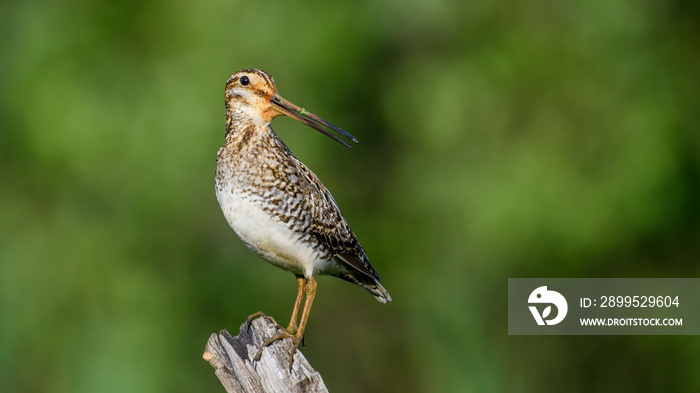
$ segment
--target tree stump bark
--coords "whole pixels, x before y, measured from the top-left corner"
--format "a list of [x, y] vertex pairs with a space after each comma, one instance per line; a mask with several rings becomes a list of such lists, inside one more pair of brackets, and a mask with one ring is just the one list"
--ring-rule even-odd
[[249, 327], [246, 322], [241, 326], [239, 334], [234, 338], [226, 330], [222, 330], [219, 335], [213, 333], [207, 342], [203, 356], [214, 368], [217, 375], [227, 392], [246, 393], [281, 392], [309, 392], [314, 393], [328, 392], [319, 373], [314, 370], [299, 349], [295, 353], [291, 371], [289, 365], [289, 354], [292, 347], [291, 340], [287, 339], [277, 341], [265, 348], [259, 361], [253, 362], [253, 358], [266, 339], [281, 332], [278, 326], [267, 318], [261, 317], [253, 320]]

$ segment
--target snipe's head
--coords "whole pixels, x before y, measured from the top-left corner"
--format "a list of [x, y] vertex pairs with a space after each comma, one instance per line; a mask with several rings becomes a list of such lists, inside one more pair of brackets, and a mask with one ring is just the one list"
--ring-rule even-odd
[[233, 121], [245, 121], [263, 124], [268, 123], [275, 117], [281, 115], [287, 115], [300, 122], [323, 133], [347, 147], [352, 147], [349, 143], [332, 132], [334, 132], [356, 143], [358, 142], [353, 136], [325, 120], [286, 100], [279, 95], [271, 75], [264, 71], [256, 69], [242, 69], [233, 74], [227, 81], [225, 95], [227, 118]]

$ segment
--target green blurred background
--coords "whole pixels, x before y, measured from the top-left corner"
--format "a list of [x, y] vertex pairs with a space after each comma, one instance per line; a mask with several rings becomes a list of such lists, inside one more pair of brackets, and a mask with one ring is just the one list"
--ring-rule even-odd
[[303, 351], [333, 392], [700, 391], [700, 341], [694, 336], [507, 336], [507, 277], [698, 277], [700, 272], [700, 5], [691, 1], [427, 1], [264, 3], [221, 1], [3, 1], [0, 6], [0, 392], [224, 392], [210, 366], [201, 357], [208, 335], [226, 327], [235, 334], [246, 316], [260, 309], [286, 322], [297, 290], [294, 277], [263, 262], [245, 248], [224, 221], [214, 194], [215, 154], [224, 137], [223, 87], [235, 70], [255, 66], [273, 74], [281, 94], [352, 133], [362, 142], [352, 151], [286, 117], [272, 124], [294, 153], [320, 176], [335, 197], [395, 300], [384, 306], [356, 286], [321, 277]]

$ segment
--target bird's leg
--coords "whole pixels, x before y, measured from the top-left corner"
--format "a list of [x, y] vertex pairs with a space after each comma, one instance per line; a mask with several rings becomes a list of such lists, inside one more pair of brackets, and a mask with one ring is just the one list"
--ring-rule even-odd
[[299, 324], [294, 332], [289, 331], [289, 329], [281, 329], [284, 331], [276, 335], [265, 341], [253, 359], [253, 361], [258, 361], [262, 354], [264, 348], [278, 340], [288, 338], [292, 338], [293, 347], [290, 353], [290, 358], [289, 362], [291, 371], [293, 360], [293, 356], [303, 339], [306, 325], [314, 298], [316, 293], [317, 283], [313, 276], [308, 279], [302, 277], [298, 277], [299, 293], [303, 295], [298, 295], [293, 314], [293, 321], [296, 321], [296, 315], [298, 315], [298, 306], [300, 306], [302, 296], [306, 296]]
[[297, 322], [299, 311], [304, 293], [307, 279], [301, 275], [297, 275], [298, 291], [293, 310], [289, 325], [286, 330], [292, 334], [296, 333], [298, 325]]
[[274, 320], [274, 318], [265, 314], [261, 310], [249, 316], [246, 321], [246, 328], [249, 332], [252, 322], [255, 318], [262, 317], [266, 318], [272, 322], [276, 325], [281, 327], [285, 331], [293, 335], [297, 329], [297, 323], [298, 315], [301, 304], [301, 300], [303, 296], [306, 283], [306, 279], [301, 275], [296, 275], [298, 284], [298, 293], [295, 302], [293, 311], [290, 322], [287, 328], [285, 329]]
[[286, 329], [280, 326], [282, 333], [277, 334], [265, 341], [256, 354], [253, 359], [253, 361], [258, 361], [262, 355], [263, 349], [278, 340], [286, 338], [295, 338], [298, 331], [297, 322], [301, 300], [305, 295], [307, 283], [307, 279], [303, 276], [297, 274], [298, 292], [289, 326]]
[[293, 335], [296, 331], [297, 325], [298, 314], [304, 292], [306, 280], [303, 276], [297, 274], [298, 288], [298, 292], [290, 322], [286, 329], [277, 323], [274, 318], [265, 314], [261, 310], [255, 313], [250, 315], [247, 319], [245, 325], [247, 330], [249, 331], [253, 320], [260, 317], [266, 318], [278, 326], [284, 331], [289, 333]]
[[299, 325], [295, 335], [292, 339], [293, 341], [293, 347], [290, 353], [290, 358], [289, 362], [291, 371], [294, 353], [304, 338], [304, 333], [306, 325], [310, 312], [311, 307], [315, 297], [317, 287], [317, 283], [314, 277], [312, 275], [307, 281], [305, 290], [306, 298]]

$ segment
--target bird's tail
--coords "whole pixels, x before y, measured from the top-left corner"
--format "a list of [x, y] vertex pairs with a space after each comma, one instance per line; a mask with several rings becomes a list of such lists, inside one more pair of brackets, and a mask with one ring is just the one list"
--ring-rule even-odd
[[366, 291], [373, 295], [379, 302], [384, 303], [390, 302], [392, 299], [388, 292], [379, 282], [375, 281], [374, 283], [360, 283], [359, 285], [363, 287]]
[[388, 292], [381, 284], [378, 279], [358, 272], [353, 274], [348, 274], [347, 271], [339, 274], [333, 275], [344, 280], [355, 284], [363, 288], [377, 299], [380, 303], [389, 303], [392, 299]]

